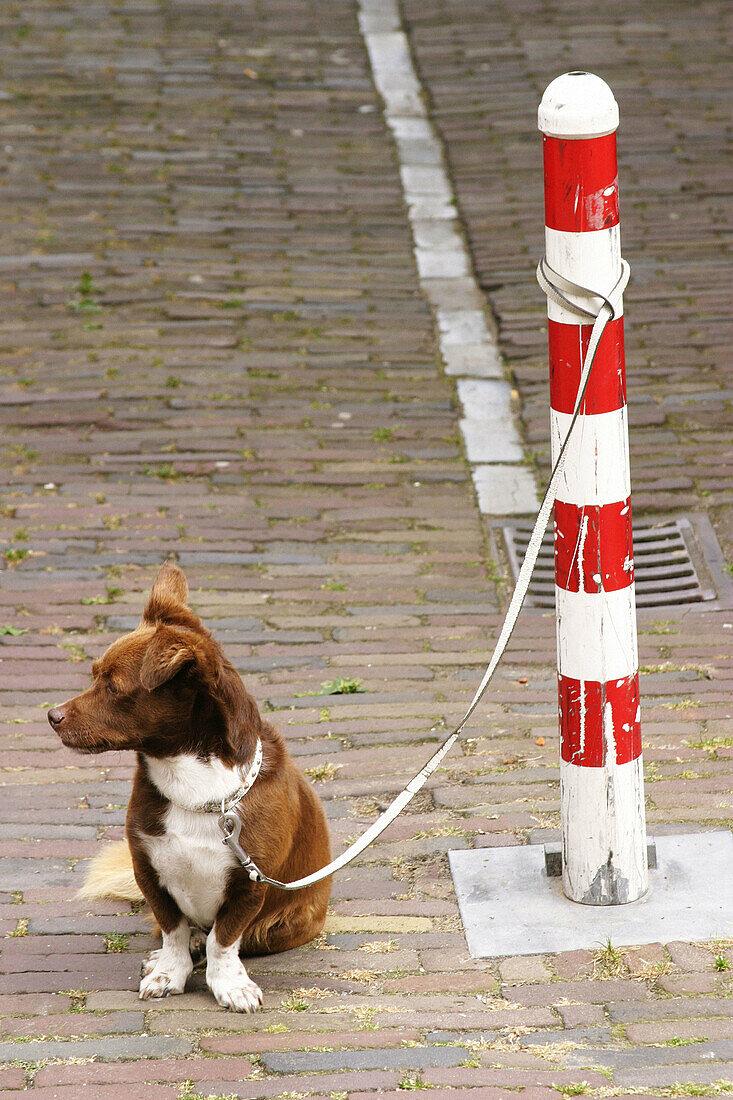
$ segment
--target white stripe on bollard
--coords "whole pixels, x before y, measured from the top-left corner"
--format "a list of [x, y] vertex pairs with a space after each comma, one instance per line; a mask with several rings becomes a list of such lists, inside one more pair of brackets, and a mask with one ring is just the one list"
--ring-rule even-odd
[[614, 591], [594, 593], [568, 591], [556, 586], [556, 599], [558, 670], [561, 675], [583, 681], [596, 681], [604, 683], [632, 676], [637, 670], [638, 664], [634, 585]]
[[[558, 489], [558, 500], [578, 505], [603, 505], [627, 500], [630, 494], [627, 412], [624, 406], [621, 410], [582, 416], [568, 444], [566, 462]], [[551, 409], [551, 435], [553, 464], [566, 437], [573, 415]]]
[[[608, 286], [608, 274], [610, 270], [620, 272], [621, 257], [619, 227], [615, 225], [607, 229], [578, 233], [545, 228], [545, 254], [548, 265], [560, 275], [591, 289], [605, 290]], [[548, 303], [548, 318], [552, 320], [577, 325], [577, 316], [551, 300]], [[589, 309], [597, 312], [602, 303], [602, 298], [590, 299]], [[622, 304], [617, 315], [623, 315]]]
[[[560, 760], [560, 775], [565, 810], [562, 828], [564, 850], [571, 849], [574, 858], [564, 861], [563, 878], [564, 891], [569, 898], [591, 904], [609, 904], [608, 897], [613, 896], [615, 905], [637, 900], [634, 883], [647, 880], [647, 848], [638, 846], [637, 837], [646, 835], [645, 825], [642, 759], [638, 757], [627, 763], [619, 765], [612, 763], [603, 768], [585, 768]], [[597, 854], [599, 849], [613, 854], [613, 861], [598, 864]], [[609, 791], [613, 794], [613, 813], [602, 812], [609, 797]], [[625, 873], [619, 877], [617, 867], [625, 868]]]

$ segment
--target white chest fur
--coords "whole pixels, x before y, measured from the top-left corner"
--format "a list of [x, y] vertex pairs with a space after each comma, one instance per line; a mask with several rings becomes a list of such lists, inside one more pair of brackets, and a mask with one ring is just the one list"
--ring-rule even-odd
[[192, 754], [179, 754], [175, 756], [160, 759], [145, 757], [149, 777], [158, 790], [175, 805], [193, 810], [211, 801], [231, 798], [240, 787], [243, 779], [241, 770], [231, 768], [214, 758], [204, 761]]
[[228, 874], [236, 862], [231, 852], [222, 842], [222, 833], [217, 821], [218, 813], [204, 813], [185, 808], [199, 806], [212, 799], [227, 798], [241, 783], [241, 772], [225, 767], [220, 761], [202, 761], [192, 755], [183, 754], [165, 760], [147, 759], [148, 774], [151, 780], [164, 796], [174, 800], [163, 817], [164, 834], [157, 836], [144, 836], [144, 841], [147, 853], [163, 887], [169, 892], [189, 921], [205, 929], [211, 928], [222, 902]]
[[162, 885], [171, 895], [189, 921], [207, 930], [211, 928], [222, 902], [228, 874], [236, 862], [230, 851], [222, 842], [222, 833], [218, 825], [216, 814], [193, 813], [172, 805], [166, 812], [163, 823], [166, 831], [163, 835], [144, 837], [147, 853]]

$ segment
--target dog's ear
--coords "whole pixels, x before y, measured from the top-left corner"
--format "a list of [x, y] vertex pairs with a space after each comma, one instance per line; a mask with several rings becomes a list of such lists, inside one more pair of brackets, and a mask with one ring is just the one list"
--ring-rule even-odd
[[[239, 674], [223, 656], [217, 645], [215, 650], [200, 659], [199, 666], [210, 697], [218, 713], [217, 725], [232, 756], [238, 764], [251, 759], [257, 739], [262, 734], [263, 724], [256, 702], [246, 690]], [[208, 649], [205, 642], [201, 649]]]
[[185, 631], [162, 625], [157, 628], [145, 652], [140, 672], [140, 682], [148, 691], [152, 691], [170, 680], [187, 665], [196, 661], [197, 657], [195, 642]]
[[246, 690], [238, 674], [233, 670], [226, 669], [221, 679], [220, 686], [220, 697], [224, 703], [223, 710], [225, 718], [227, 740], [235, 759], [241, 763], [251, 758], [257, 738], [262, 734], [263, 724], [257, 704]]
[[188, 585], [184, 573], [178, 566], [171, 562], [166, 562], [160, 569], [151, 590], [148, 601], [143, 613], [143, 621], [150, 623], [161, 621], [170, 621], [180, 617], [181, 610], [186, 608], [188, 596]]

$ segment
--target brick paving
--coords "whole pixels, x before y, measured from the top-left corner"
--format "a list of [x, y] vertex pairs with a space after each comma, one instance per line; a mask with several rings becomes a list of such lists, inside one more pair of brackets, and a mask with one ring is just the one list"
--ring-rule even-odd
[[692, 8], [679, 2], [620, 0], [602, 11], [582, 0], [569, 10], [529, 0], [486, 4], [479, 0], [403, 0], [417, 67], [429, 94], [434, 123], [441, 134], [480, 281], [498, 322], [502, 350], [521, 394], [527, 444], [544, 470], [549, 457], [545, 303], [535, 284], [534, 269], [544, 249], [541, 140], [535, 113], [546, 84], [567, 69], [584, 68], [601, 75], [611, 86], [620, 106], [621, 124], [618, 138], [622, 252], [631, 264], [632, 279], [625, 298], [627, 372], [635, 512], [710, 510], [730, 550], [733, 543], [730, 515], [732, 308], [724, 273], [730, 266], [731, 199], [730, 67], [728, 63], [729, 6], [716, 0]]
[[[324, 797], [336, 849], [358, 833], [407, 779], [472, 696], [507, 586], [459, 444], [454, 383], [441, 374], [430, 311], [419, 292], [394, 147], [382, 121], [353, 8], [336, 2], [166, 6], [128, 0], [105, 6], [32, 0], [0, 14], [2, 173], [2, 528], [6, 566], [0, 587], [2, 719], [0, 1090], [11, 1095], [172, 1098], [212, 1093], [252, 1097], [398, 1097], [427, 1085], [432, 1096], [549, 1098], [580, 1089], [706, 1091], [733, 1076], [732, 942], [649, 944], [611, 960], [591, 951], [472, 961], [465, 946], [445, 857], [447, 848], [537, 841], [558, 827], [553, 616], [527, 611], [468, 738], [383, 839], [337, 879], [326, 932], [313, 945], [251, 963], [266, 1007], [253, 1018], [219, 1011], [197, 972], [184, 996], [142, 1006], [136, 994], [140, 961], [152, 944], [145, 915], [115, 902], [85, 907], [73, 898], [86, 857], [121, 833], [132, 765], [127, 756], [77, 757], [55, 743], [44, 709], [85, 686], [91, 660], [136, 619], [158, 563], [173, 551], [189, 575], [193, 598]], [[610, 16], [581, 3], [572, 35], [535, 1], [509, 6], [406, 0], [404, 10], [418, 68], [429, 92], [478, 271], [499, 321], [502, 348], [522, 397], [527, 447], [545, 461], [542, 301], [531, 280], [542, 236], [533, 111], [544, 82], [581, 61], [613, 82], [624, 116], [623, 242], [636, 276], [628, 306], [632, 453], [637, 509], [704, 509], [731, 546], [728, 332], [723, 328], [720, 68], [722, 5], [614, 5]], [[666, 610], [640, 616], [649, 823], [669, 831], [732, 825], [731, 612]], [[312, 695], [339, 676], [362, 680], [358, 694]], [[671, 72], [681, 81], [692, 138], [685, 144]]]

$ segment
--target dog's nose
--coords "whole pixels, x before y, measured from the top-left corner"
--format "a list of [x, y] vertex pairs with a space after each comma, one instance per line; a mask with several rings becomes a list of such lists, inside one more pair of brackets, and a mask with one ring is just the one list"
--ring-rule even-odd
[[48, 711], [47, 717], [52, 727], [56, 730], [62, 723], [64, 721], [65, 715], [63, 708], [59, 707], [54, 707]]

